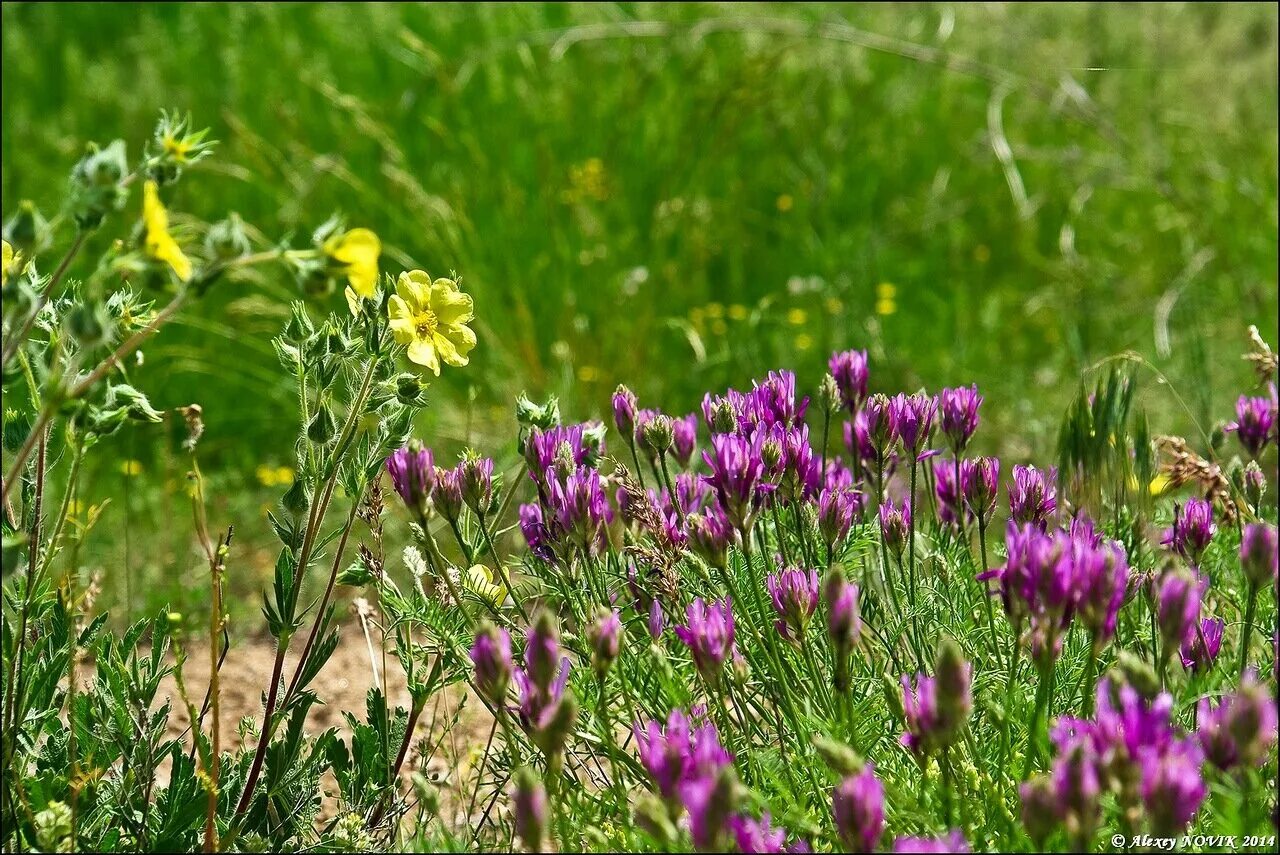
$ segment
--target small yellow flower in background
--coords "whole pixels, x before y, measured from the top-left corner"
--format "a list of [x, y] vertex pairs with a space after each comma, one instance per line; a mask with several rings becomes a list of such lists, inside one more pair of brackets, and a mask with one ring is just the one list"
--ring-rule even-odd
[[589, 383], [598, 379], [600, 375], [599, 369], [595, 366], [589, 365], [582, 365], [577, 372], [578, 381], [585, 383]]
[[159, 198], [158, 187], [154, 181], [148, 180], [144, 185], [143, 219], [144, 239], [144, 250], [148, 256], [171, 267], [180, 280], [185, 281], [189, 280], [192, 274], [192, 264], [168, 230], [168, 214]]
[[15, 252], [8, 241], [2, 241], [2, 257], [0, 257], [0, 281], [7, 282], [11, 269], [16, 269], [20, 260], [20, 254]]
[[877, 292], [876, 313], [882, 315], [890, 315], [896, 312], [896, 286], [889, 282], [881, 282], [877, 287]]
[[843, 304], [838, 298], [832, 297], [827, 297], [824, 302], [824, 307], [829, 314], [838, 314], [844, 309]]
[[801, 308], [791, 308], [787, 314], [787, 322], [794, 326], [799, 326], [805, 324], [807, 320], [807, 314], [805, 310]]
[[722, 318], [717, 318], [712, 321], [710, 325], [710, 330], [713, 335], [722, 336], [726, 334], [728, 330], [727, 324]]
[[747, 308], [741, 304], [731, 304], [728, 308], [727, 312], [729, 319], [736, 321], [741, 321], [746, 319], [749, 313]]
[[390, 320], [389, 325], [397, 341], [408, 346], [407, 355], [410, 361], [429, 369], [438, 376], [440, 372], [440, 362], [457, 367], [468, 365], [468, 354], [476, 343], [476, 335], [466, 324], [474, 318], [472, 297], [460, 291], [453, 280], [442, 278], [433, 280], [425, 271], [415, 270], [400, 274], [396, 287], [396, 294], [390, 298], [388, 309]]
[[586, 198], [603, 201], [609, 197], [606, 171], [602, 159], [592, 156], [582, 163], [571, 166], [569, 173], [569, 186], [561, 195], [566, 202], [576, 202]]
[[292, 484], [295, 473], [292, 467], [286, 466], [279, 466], [259, 465], [255, 471], [256, 477], [263, 486], [270, 487]]
[[122, 474], [128, 477], [133, 477], [141, 474], [142, 470], [142, 463], [137, 460], [129, 459], [121, 462], [120, 466], [120, 470]]
[[345, 275], [355, 294], [361, 297], [374, 297], [379, 273], [378, 262], [381, 251], [381, 241], [374, 232], [365, 228], [357, 228], [326, 238], [322, 248], [324, 253], [334, 265], [340, 268], [341, 275]]
[[705, 309], [706, 316], [710, 319], [721, 319], [724, 315], [724, 305], [718, 302], [713, 302], [706, 304]]
[[1152, 497], [1158, 497], [1162, 495], [1170, 489], [1172, 485], [1172, 481], [1167, 474], [1161, 473], [1156, 476], [1149, 484], [1149, 491]]
[[796, 338], [794, 343], [797, 350], [801, 351], [805, 351], [811, 348], [813, 344], [812, 337], [806, 333], [800, 333]]
[[780, 194], [776, 200], [776, 207], [778, 211], [784, 213], [788, 212], [793, 208], [794, 202], [793, 197], [789, 194]]
[[703, 309], [699, 307], [693, 307], [689, 313], [689, 319], [691, 324], [699, 331], [701, 331], [705, 321], [705, 313]]
[[978, 244], [973, 251], [973, 259], [979, 264], [986, 264], [990, 259], [991, 252], [988, 246], [984, 244]]

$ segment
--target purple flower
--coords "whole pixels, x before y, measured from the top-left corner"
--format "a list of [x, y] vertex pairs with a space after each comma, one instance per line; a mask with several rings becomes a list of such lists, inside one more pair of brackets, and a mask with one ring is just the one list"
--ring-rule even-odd
[[1029, 619], [1032, 656], [1039, 662], [1054, 661], [1060, 652], [1063, 635], [1074, 613], [1082, 586], [1077, 578], [1077, 566], [1073, 558], [1072, 535], [1059, 529], [1046, 533], [1030, 523], [1021, 525], [1009, 522], [1006, 539], [1008, 557], [1005, 567], [979, 574], [979, 580], [996, 579], [1006, 613], [1017, 630]]
[[1247, 524], [1243, 530], [1240, 551], [1240, 559], [1246, 577], [1252, 585], [1262, 589], [1270, 580], [1273, 584], [1280, 572], [1278, 561], [1280, 553], [1277, 542], [1277, 529], [1273, 526], [1259, 522]]
[[710, 434], [740, 433], [750, 426], [745, 424], [745, 395], [730, 388], [724, 396], [712, 396], [709, 392], [703, 397], [702, 412]]
[[714, 685], [718, 679], [722, 666], [734, 649], [734, 620], [729, 597], [708, 606], [700, 596], [686, 609], [687, 625], [674, 627], [675, 634], [689, 649], [699, 672], [707, 682]]
[[403, 501], [408, 509], [419, 515], [425, 514], [426, 504], [435, 486], [436, 472], [431, 451], [422, 446], [417, 440], [413, 440], [406, 446], [393, 453], [386, 461], [386, 468], [391, 477], [394, 489]]
[[824, 543], [829, 550], [833, 550], [844, 541], [850, 530], [861, 503], [861, 495], [853, 488], [836, 488], [826, 487], [819, 493], [817, 507], [818, 527]]
[[904, 497], [900, 506], [895, 506], [891, 499], [886, 499], [879, 509], [879, 521], [882, 537], [887, 548], [896, 556], [900, 557], [907, 543], [911, 526], [911, 515], [912, 511], [909, 499]]
[[450, 469], [442, 469], [437, 467], [435, 471], [436, 478], [435, 501], [435, 506], [448, 521], [455, 521], [459, 518], [463, 505], [462, 478], [460, 466]]
[[947, 835], [940, 837], [902, 836], [895, 839], [892, 851], [896, 853], [966, 853], [971, 851], [969, 846], [961, 831], [952, 829]]
[[852, 421], [845, 421], [843, 431], [845, 446], [852, 455], [865, 466], [871, 466], [876, 460], [876, 448], [872, 440], [868, 426], [868, 417], [865, 410], [859, 410], [854, 416]]
[[682, 467], [687, 467], [695, 449], [697, 434], [697, 414], [690, 414], [681, 418], [672, 419], [673, 433], [673, 443], [674, 455]]
[[835, 825], [843, 845], [848, 852], [867, 853], [875, 851], [883, 834], [884, 822], [884, 793], [882, 784], [874, 773], [874, 765], [868, 762], [859, 773], [847, 777], [835, 788], [833, 796], [833, 812]]
[[710, 565], [720, 570], [726, 566], [728, 549], [734, 538], [735, 531], [729, 518], [718, 503], [710, 505], [699, 513], [690, 514], [686, 519], [689, 542], [694, 552]]
[[889, 414], [893, 432], [899, 439], [910, 456], [915, 457], [920, 451], [932, 427], [933, 419], [937, 409], [937, 399], [921, 392], [909, 396], [900, 393], [890, 401]]
[[592, 665], [598, 675], [605, 675], [620, 653], [622, 624], [618, 610], [613, 610], [600, 615], [588, 630], [588, 640], [592, 653]]
[[1000, 464], [998, 458], [985, 456], [961, 462], [961, 488], [966, 508], [982, 522], [989, 519], [995, 505], [998, 489]]
[[649, 614], [648, 627], [651, 638], [655, 642], [659, 640], [664, 632], [665, 622], [664, 613], [660, 602], [655, 598], [650, 605]]
[[609, 521], [611, 513], [601, 477], [598, 470], [580, 467], [566, 476], [557, 475], [548, 480], [546, 494], [548, 530], [555, 541], [564, 538], [580, 549], [590, 551], [603, 540], [605, 524]]
[[1193, 634], [1189, 641], [1183, 641], [1180, 650], [1180, 656], [1184, 668], [1191, 671], [1202, 671], [1210, 668], [1218, 656], [1223, 638], [1225, 623], [1224, 619], [1211, 617], [1201, 620], [1199, 631]]
[[1247, 672], [1237, 693], [1223, 697], [1216, 707], [1212, 706], [1209, 698], [1202, 698], [1199, 703], [1197, 737], [1209, 762], [1223, 770], [1229, 770], [1239, 765], [1260, 765], [1264, 763], [1277, 738], [1277, 709], [1275, 699], [1267, 689], [1258, 683], [1252, 673]]
[[634, 436], [636, 424], [637, 400], [635, 395], [626, 385], [619, 385], [612, 397], [612, 406], [615, 426], [620, 434], [630, 442]]
[[1157, 756], [1147, 758], [1144, 764], [1141, 791], [1148, 818], [1154, 832], [1161, 835], [1173, 835], [1182, 831], [1194, 817], [1208, 792], [1202, 776], [1203, 753], [1198, 743], [1191, 740], [1178, 740], [1166, 751]]
[[749, 530], [765, 494], [772, 490], [773, 486], [764, 480], [765, 468], [762, 456], [763, 434], [758, 432], [752, 440], [729, 434], [720, 434], [712, 437], [712, 450], [703, 452], [703, 458], [711, 473], [703, 478], [716, 492], [720, 505], [736, 529], [745, 532]]
[[542, 510], [540, 505], [534, 503], [519, 505], [519, 525], [522, 533], [532, 553], [540, 559], [548, 563], [553, 563], [556, 557], [553, 548], [555, 544], [550, 532], [544, 521]]
[[1083, 527], [1069, 539], [1068, 554], [1072, 567], [1076, 606], [1082, 622], [1092, 633], [1095, 646], [1095, 654], [1100, 653], [1102, 644], [1114, 636], [1119, 612], [1128, 590], [1129, 568], [1123, 548], [1115, 542], [1104, 544], [1083, 532]]
[[674, 709], [669, 713], [665, 730], [658, 721], [650, 721], [643, 727], [637, 722], [633, 728], [640, 760], [654, 780], [661, 795], [669, 799], [675, 798], [682, 783], [698, 778], [712, 777], [732, 762], [732, 756], [721, 746], [715, 726], [708, 722], [695, 729], [682, 711]]
[[817, 606], [819, 595], [819, 577], [816, 569], [807, 571], [791, 568], [769, 575], [766, 581], [773, 607], [779, 618], [775, 626], [783, 638], [794, 641], [802, 641], [809, 620]]
[[467, 452], [458, 466], [462, 497], [466, 505], [478, 514], [486, 514], [492, 503], [492, 482], [493, 460]]
[[771, 815], [766, 811], [759, 820], [738, 814], [731, 817], [729, 821], [729, 827], [734, 836], [738, 850], [743, 853], [786, 853], [785, 843], [786, 833], [784, 829], [771, 827]]
[[958, 456], [967, 446], [979, 423], [979, 409], [984, 399], [978, 392], [977, 385], [968, 387], [948, 388], [941, 390], [938, 401], [942, 433], [946, 436], [954, 453]]
[[530, 476], [538, 485], [545, 485], [553, 466], [561, 466], [568, 472], [580, 466], [594, 467], [604, 450], [603, 427], [598, 421], [572, 425], [557, 425], [546, 430], [533, 429], [526, 442], [525, 457], [529, 465]]
[[743, 398], [743, 414], [747, 426], [752, 427], [761, 424], [766, 426], [779, 425], [784, 428], [802, 425], [809, 398], [796, 401], [796, 379], [793, 371], [769, 371], [765, 381], [755, 384], [751, 392]]
[[1258, 457], [1269, 442], [1276, 438], [1278, 428], [1276, 406], [1274, 401], [1264, 397], [1239, 396], [1236, 406], [1236, 420], [1225, 427], [1227, 431], [1236, 433], [1241, 444], [1251, 457]]
[[938, 518], [945, 526], [958, 526], [963, 512], [965, 523], [972, 521], [972, 514], [963, 502], [963, 496], [957, 482], [957, 467], [955, 459], [934, 459], [931, 463], [935, 481], [935, 494], [938, 501]]
[[737, 783], [731, 768], [725, 768], [714, 776], [706, 775], [685, 781], [680, 788], [680, 797], [688, 814], [690, 832], [695, 848], [700, 851], [721, 851], [720, 842], [734, 808]]
[[1009, 488], [1010, 515], [1013, 522], [1020, 524], [1033, 523], [1043, 530], [1052, 516], [1057, 512], [1056, 487], [1057, 471], [1052, 466], [1047, 472], [1039, 470], [1032, 466], [1014, 466], [1013, 471], [1013, 482]]
[[511, 795], [514, 830], [528, 852], [542, 851], [547, 818], [548, 806], [547, 794], [542, 783], [529, 767], [522, 767], [513, 775], [514, 787]]
[[1194, 565], [1198, 565], [1202, 556], [1212, 539], [1216, 531], [1212, 506], [1209, 502], [1198, 498], [1191, 498], [1181, 509], [1175, 505], [1175, 517], [1173, 527], [1167, 530], [1163, 536], [1162, 543]]
[[493, 706], [501, 706], [504, 702], [513, 668], [509, 633], [504, 629], [498, 628], [486, 621], [480, 624], [470, 651], [470, 656], [475, 668], [475, 681], [477, 689]]
[[939, 727], [939, 720], [935, 679], [917, 673], [914, 688], [906, 675], [901, 678], [903, 690], [903, 707], [907, 729], [900, 739], [901, 743], [914, 753], [925, 753], [933, 743], [933, 738]]
[[1157, 621], [1167, 648], [1174, 649], [1190, 642], [1196, 633], [1200, 613], [1203, 584], [1186, 572], [1174, 570], [1165, 573], [1159, 582], [1157, 594]]
[[830, 357], [829, 368], [839, 390], [841, 402], [850, 413], [857, 411], [866, 397], [869, 372], [867, 354], [866, 350], [850, 350], [835, 353]]

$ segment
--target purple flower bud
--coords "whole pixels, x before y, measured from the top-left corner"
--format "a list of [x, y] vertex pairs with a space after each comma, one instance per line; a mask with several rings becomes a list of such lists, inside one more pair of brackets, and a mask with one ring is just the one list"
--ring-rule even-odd
[[891, 399], [879, 392], [868, 397], [861, 412], [864, 416], [866, 433], [877, 456], [883, 455], [897, 437], [896, 426], [892, 413], [893, 407]]
[[884, 823], [884, 793], [882, 784], [874, 773], [874, 765], [868, 762], [859, 773], [846, 777], [835, 789], [833, 797], [833, 812], [835, 825], [841, 841], [847, 851], [857, 853], [868, 853], [876, 850], [883, 833]]
[[1224, 619], [1211, 617], [1201, 620], [1199, 631], [1193, 633], [1190, 639], [1183, 642], [1180, 649], [1180, 656], [1184, 668], [1190, 671], [1200, 672], [1210, 668], [1218, 656], [1223, 638], [1225, 623]]
[[979, 419], [978, 412], [984, 398], [978, 393], [977, 386], [968, 387], [952, 388], [943, 389], [939, 396], [939, 406], [942, 433], [947, 437], [953, 451], [957, 455], [966, 448], [978, 425]]
[[948, 834], [940, 837], [902, 836], [895, 839], [892, 851], [896, 853], [966, 853], [971, 851], [969, 846], [961, 831], [952, 829]]
[[477, 689], [494, 707], [501, 707], [504, 703], [513, 668], [510, 638], [506, 630], [498, 628], [484, 620], [478, 628], [470, 653], [470, 657], [475, 667], [475, 681]]
[[830, 357], [829, 368], [838, 388], [841, 401], [850, 413], [857, 411], [866, 397], [869, 372], [867, 354], [866, 350], [850, 350], [835, 353]]
[[729, 597], [708, 606], [700, 596], [686, 609], [687, 625], [674, 627], [675, 634], [689, 649], [699, 672], [709, 684], [716, 685], [721, 670], [734, 648], [734, 620]]
[[1024, 828], [1037, 848], [1043, 850], [1045, 841], [1060, 823], [1059, 804], [1052, 780], [1047, 776], [1040, 776], [1020, 786], [1021, 815]]
[[886, 499], [885, 503], [879, 508], [879, 521], [882, 537], [887, 548], [896, 556], [900, 557], [907, 544], [911, 527], [911, 515], [912, 511], [909, 499], [904, 497], [900, 506], [895, 506], [891, 499]]
[[819, 595], [819, 577], [816, 569], [807, 571], [791, 568], [769, 575], [766, 582], [773, 607], [779, 618], [775, 626], [783, 638], [798, 642], [803, 640], [806, 627], [817, 606]]
[[846, 448], [853, 455], [865, 466], [872, 466], [876, 460], [876, 447], [869, 432], [867, 412], [863, 409], [858, 411], [851, 422], [847, 420], [844, 425], [844, 440]]
[[981, 521], [988, 520], [995, 505], [998, 490], [1000, 462], [996, 457], [979, 457], [975, 459], [961, 461], [961, 487], [967, 509]]
[[408, 509], [419, 515], [425, 514], [426, 504], [435, 486], [435, 470], [432, 453], [416, 440], [412, 440], [409, 444], [393, 453], [386, 461], [386, 468], [391, 477], [394, 489], [403, 501]]
[[859, 588], [857, 584], [849, 583], [838, 570], [832, 569], [827, 575], [824, 586], [824, 593], [828, 606], [828, 615], [827, 628], [834, 650], [847, 656], [861, 636], [862, 626], [859, 605]]
[[477, 514], [486, 514], [492, 503], [492, 479], [493, 461], [468, 452], [463, 458], [458, 468], [460, 474], [462, 498], [466, 505]]
[[1075, 587], [1076, 607], [1082, 621], [1094, 637], [1095, 653], [1101, 653], [1101, 645], [1114, 636], [1119, 612], [1128, 590], [1129, 568], [1123, 548], [1117, 543], [1103, 544], [1086, 535], [1070, 536], [1068, 547]]
[[1032, 466], [1014, 466], [1013, 471], [1013, 482], [1009, 488], [1010, 515], [1013, 522], [1020, 524], [1034, 523], [1043, 531], [1052, 516], [1056, 513], [1056, 469], [1051, 467], [1047, 472], [1039, 470]]
[[639, 756], [646, 769], [653, 778], [661, 795], [669, 800], [675, 798], [682, 783], [697, 778], [712, 777], [732, 762], [732, 757], [721, 745], [715, 726], [708, 722], [694, 729], [689, 720], [678, 708], [669, 713], [665, 730], [658, 721], [650, 721], [643, 727], [637, 722], [633, 728]]
[[733, 524], [718, 504], [711, 504], [700, 513], [690, 514], [686, 519], [689, 542], [694, 552], [710, 565], [718, 569], [723, 569], [727, 564], [728, 549], [734, 538]]
[[545, 524], [541, 506], [535, 503], [519, 505], [519, 525], [522, 533], [532, 553], [538, 558], [548, 563], [553, 563], [556, 558], [554, 547], [556, 545], [548, 528]]
[[1157, 595], [1157, 620], [1165, 644], [1172, 650], [1190, 641], [1195, 634], [1201, 606], [1202, 584], [1186, 572], [1175, 570], [1164, 574], [1159, 583]]
[[1203, 554], [1216, 532], [1212, 504], [1202, 499], [1192, 498], [1181, 508], [1175, 506], [1175, 517], [1173, 527], [1167, 530], [1163, 536], [1162, 543], [1194, 565], [1198, 565]]
[[1090, 746], [1082, 741], [1071, 746], [1055, 761], [1051, 773], [1057, 815], [1066, 820], [1078, 840], [1088, 841], [1096, 824], [1099, 811], [1098, 800], [1102, 789], [1097, 766], [1098, 760]]
[[514, 787], [511, 795], [514, 830], [528, 852], [544, 851], [543, 840], [546, 828], [548, 803], [545, 788], [534, 772], [527, 767], [522, 767], [513, 775]]
[[523, 657], [526, 671], [536, 687], [546, 691], [556, 678], [562, 656], [559, 629], [555, 619], [550, 612], [544, 609], [539, 611], [526, 635], [526, 643]]
[[935, 679], [917, 673], [914, 688], [906, 675], [901, 678], [903, 693], [903, 709], [907, 731], [900, 740], [903, 745], [915, 753], [926, 753], [932, 744], [932, 737], [938, 727], [938, 718]]
[[652, 462], [670, 450], [674, 441], [674, 430], [672, 418], [656, 410], [646, 409], [637, 414], [636, 429], [636, 440], [638, 445], [647, 455]]
[[451, 521], [456, 521], [460, 516], [463, 505], [462, 480], [460, 468], [444, 469], [437, 467], [435, 471], [436, 477], [436, 488], [434, 494], [436, 507], [445, 518]]
[[708, 393], [704, 397], [702, 404], [702, 412], [709, 431], [712, 435], [719, 434], [736, 433], [740, 431], [743, 396], [734, 390], [729, 390], [725, 397], [714, 397]]
[[588, 630], [588, 639], [592, 652], [592, 665], [598, 675], [604, 675], [618, 657], [620, 650], [622, 625], [618, 610], [613, 610], [600, 615]]
[[942, 524], [955, 527], [959, 525], [962, 513], [965, 524], [973, 519], [972, 513], [964, 504], [962, 491], [959, 484], [963, 482], [963, 474], [957, 482], [957, 465], [955, 459], [934, 459], [931, 463], [935, 479], [935, 494], [938, 501], [938, 517]]
[[920, 451], [931, 429], [937, 406], [937, 399], [922, 392], [908, 396], [900, 393], [891, 400], [889, 411], [893, 432], [899, 439], [910, 456], [915, 457]]
[[661, 638], [664, 632], [665, 624], [665, 619], [663, 610], [660, 602], [655, 598], [651, 604], [649, 612], [648, 628], [652, 640], [656, 642]]
[[1258, 683], [1252, 673], [1246, 673], [1238, 692], [1223, 698], [1216, 707], [1212, 706], [1209, 698], [1202, 698], [1199, 704], [1197, 737], [1209, 762], [1223, 770], [1230, 770], [1238, 765], [1247, 766], [1261, 765], [1265, 762], [1277, 738], [1277, 709], [1275, 699], [1267, 689]]
[[1243, 530], [1240, 552], [1241, 563], [1246, 577], [1253, 586], [1262, 588], [1270, 582], [1274, 584], [1280, 571], [1278, 561], [1277, 528], [1264, 523], [1248, 523]]
[[613, 395], [612, 404], [615, 426], [620, 434], [629, 440], [634, 436], [637, 410], [637, 400], [635, 395], [626, 385], [619, 385]]
[[672, 419], [673, 435], [673, 454], [682, 467], [688, 467], [695, 449], [697, 436], [697, 414], [690, 414], [684, 417]]
[[829, 550], [833, 550], [845, 540], [851, 528], [861, 500], [860, 494], [851, 488], [833, 489], [827, 486], [818, 495], [818, 527], [824, 543]]
[[1225, 427], [1227, 431], [1236, 433], [1238, 439], [1249, 455], [1255, 458], [1259, 456], [1269, 442], [1275, 440], [1279, 428], [1275, 402], [1264, 397], [1239, 396], [1236, 406], [1236, 420]]
[[600, 473], [594, 469], [580, 467], [566, 477], [555, 473], [546, 484], [546, 503], [549, 514], [547, 530], [554, 541], [564, 539], [579, 549], [591, 552], [603, 541], [605, 526], [611, 518], [611, 512]]

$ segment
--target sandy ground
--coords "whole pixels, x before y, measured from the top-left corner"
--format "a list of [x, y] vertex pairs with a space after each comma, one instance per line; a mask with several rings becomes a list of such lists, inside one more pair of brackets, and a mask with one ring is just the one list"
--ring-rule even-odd
[[[442, 815], [464, 823], [477, 769], [493, 722], [490, 714], [463, 686], [455, 686], [432, 697], [420, 718], [401, 774], [419, 770], [440, 787]], [[365, 718], [366, 696], [374, 680], [369, 652], [357, 621], [343, 626], [339, 645], [311, 686], [323, 702], [311, 707], [306, 730], [312, 736], [335, 726], [343, 739], [350, 736], [342, 711], [352, 711], [360, 721]], [[246, 716], [261, 725], [264, 689], [268, 684], [276, 650], [272, 638], [234, 640], [220, 672], [220, 706], [221, 736], [224, 749], [235, 745], [238, 723]], [[208, 646], [188, 642], [184, 678], [190, 701], [199, 709], [208, 685], [209, 664]], [[388, 654], [387, 663], [390, 706], [411, 706], [403, 675], [395, 657]], [[171, 676], [160, 690], [175, 701], [169, 730], [176, 736], [188, 729], [189, 717]], [[323, 816], [331, 816], [337, 810], [335, 781], [326, 775]], [[295, 639], [294, 650], [286, 659], [284, 673], [288, 678], [305, 639]], [[379, 678], [384, 667], [377, 646]]]

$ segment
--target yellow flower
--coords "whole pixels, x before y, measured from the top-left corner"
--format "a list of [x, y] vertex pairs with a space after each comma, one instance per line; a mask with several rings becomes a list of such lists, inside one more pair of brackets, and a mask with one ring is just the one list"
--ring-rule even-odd
[[142, 464], [137, 460], [130, 459], [122, 461], [120, 467], [122, 474], [129, 477], [138, 476], [142, 471]]
[[504, 587], [493, 582], [494, 573], [486, 566], [479, 563], [470, 567], [461, 579], [463, 585], [466, 590], [486, 602], [495, 609], [500, 607], [505, 600], [507, 592]]
[[991, 253], [989, 247], [984, 244], [978, 244], [973, 251], [973, 256], [975, 261], [980, 264], [986, 264], [990, 259]]
[[144, 232], [144, 250], [149, 257], [171, 267], [180, 280], [185, 281], [189, 280], [192, 274], [192, 264], [168, 230], [168, 214], [159, 198], [157, 184], [149, 179], [144, 185], [143, 224]]
[[705, 305], [705, 314], [710, 319], [721, 319], [724, 315], [724, 306], [718, 302], [712, 302]]
[[263, 486], [270, 487], [293, 483], [295, 471], [289, 466], [281, 466], [275, 467], [267, 465], [259, 465], [255, 471], [256, 477]]
[[880, 315], [890, 315], [896, 313], [896, 304], [894, 300], [890, 299], [881, 299], [876, 302], [876, 312]]
[[789, 324], [797, 326], [805, 324], [807, 320], [807, 314], [805, 310], [801, 308], [791, 308], [787, 314], [787, 320]]
[[1171, 488], [1172, 482], [1167, 474], [1162, 473], [1155, 476], [1155, 478], [1150, 482], [1149, 487], [1150, 494], [1154, 497], [1161, 496]]
[[7, 282], [11, 269], [16, 269], [20, 260], [20, 254], [15, 252], [8, 241], [2, 241], [2, 257], [0, 257], [0, 281]]
[[794, 202], [793, 197], [789, 194], [780, 194], [776, 200], [776, 207], [778, 211], [784, 213], [789, 211], [792, 209]]
[[877, 295], [876, 310], [879, 315], [890, 315], [896, 312], [896, 286], [889, 282], [881, 282], [877, 287]]
[[813, 343], [812, 337], [806, 333], [800, 333], [795, 340], [796, 350], [805, 351], [811, 348]]
[[585, 383], [593, 382], [599, 378], [599, 371], [597, 367], [590, 365], [584, 365], [578, 368], [577, 374], [579, 381]]
[[468, 365], [468, 354], [476, 343], [476, 335], [466, 324], [473, 319], [473, 302], [470, 296], [461, 292], [453, 280], [442, 278], [433, 280], [425, 271], [415, 270], [400, 274], [396, 287], [396, 294], [390, 298], [388, 309], [391, 329], [397, 341], [408, 346], [407, 354], [410, 361], [429, 369], [438, 376], [441, 362], [457, 367]]
[[365, 228], [357, 228], [329, 237], [323, 244], [323, 251], [333, 264], [340, 269], [340, 275], [345, 275], [352, 289], [359, 297], [372, 297], [375, 292], [379, 274], [378, 261], [381, 251], [381, 241], [374, 232]]
[[748, 316], [748, 310], [744, 305], [735, 303], [728, 306], [728, 317], [735, 321], [740, 321], [745, 320]]

